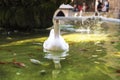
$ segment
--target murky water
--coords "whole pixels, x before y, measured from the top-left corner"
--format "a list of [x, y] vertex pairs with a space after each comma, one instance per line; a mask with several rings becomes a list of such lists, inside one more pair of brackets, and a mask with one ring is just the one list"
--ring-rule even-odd
[[[67, 58], [66, 59], [61, 60], [59, 54], [56, 58], [58, 58], [59, 55], [59, 57], [59, 61], [60, 67], [56, 69], [56, 65], [55, 68], [52, 72], [52, 78], [49, 80], [63, 80], [61, 79], [68, 80], [119, 80], [120, 78], [119, 73], [116, 73], [116, 70], [120, 68], [120, 63], [118, 55], [114, 55], [120, 51], [116, 49], [115, 46], [119, 40], [120, 23], [105, 22], [99, 21], [96, 20], [96, 21], [89, 19], [88, 21], [82, 22], [75, 22], [75, 26], [72, 22], [67, 22], [73, 24], [71, 25], [61, 25], [61, 31], [68, 32], [68, 34], [79, 34], [79, 36], [73, 36], [73, 38], [77, 38], [76, 37], [78, 38], [78, 41], [80, 37], [84, 35], [84, 36], [88, 37], [88, 36], [94, 39], [94, 37], [90, 35], [105, 35], [99, 37], [106, 37], [106, 40], [102, 40], [96, 39], [98, 40], [94, 41], [91, 40], [87, 42], [81, 39], [82, 41], [75, 42], [75, 41], [70, 40], [69, 43], [70, 47], [69, 56], [63, 56]], [[53, 62], [55, 57], [54, 55]], [[89, 33], [88, 31], [87, 29], [89, 29]], [[52, 54], [53, 53], [49, 54], [52, 55]], [[58, 59], [57, 60], [58, 62]]]
[[[43, 47], [42, 43], [43, 43], [45, 39], [44, 37], [40, 38], [38, 38], [16, 41], [13, 42], [0, 45], [0, 80], [120, 80], [120, 50], [119, 50], [114, 46], [118, 45], [120, 38], [120, 29], [120, 25], [119, 23], [105, 22], [90, 20], [88, 20], [84, 22], [76, 22], [76, 20], [74, 25], [72, 21], [69, 22], [72, 23], [68, 25], [67, 23], [64, 25], [60, 26], [61, 30], [61, 34], [62, 36], [69, 45], [69, 51], [58, 52], [54, 52], [46, 51], [48, 52], [43, 52]], [[15, 64], [15, 60], [20, 63], [23, 63], [27, 66], [23, 67]], [[34, 44], [39, 42], [40, 40], [42, 44]], [[30, 60], [32, 60], [32, 64], [31, 62]]]

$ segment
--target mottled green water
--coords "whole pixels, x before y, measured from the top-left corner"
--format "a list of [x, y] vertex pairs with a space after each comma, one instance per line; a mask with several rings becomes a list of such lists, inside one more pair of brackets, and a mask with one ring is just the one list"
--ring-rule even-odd
[[[29, 35], [27, 36], [18, 36], [2, 37], [0, 40], [0, 80], [120, 80], [120, 73], [118, 72], [120, 68], [120, 50], [119, 48], [120, 44], [119, 39], [120, 41], [119, 32], [119, 26], [118, 24], [110, 23], [104, 23], [102, 27], [103, 29], [104, 27], [104, 31], [91, 34], [71, 33], [70, 32], [62, 35], [67, 43], [68, 43], [70, 48], [68, 52], [65, 54], [69, 54], [63, 58], [59, 58], [61, 67], [56, 68], [54, 63], [52, 59], [50, 59], [44, 58], [47, 53], [43, 52], [43, 45], [42, 47], [43, 42], [47, 39], [48, 35], [46, 36], [40, 36], [42, 35], [34, 36]], [[35, 59], [41, 61], [41, 64], [38, 64], [30, 62], [30, 59]], [[23, 67], [19, 65], [14, 64], [15, 61], [20, 63], [24, 63], [26, 67]], [[58, 54], [57, 57], [58, 59]]]

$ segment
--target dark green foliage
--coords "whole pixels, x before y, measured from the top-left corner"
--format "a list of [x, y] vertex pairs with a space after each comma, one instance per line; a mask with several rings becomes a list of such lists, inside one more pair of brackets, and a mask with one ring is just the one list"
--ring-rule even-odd
[[32, 30], [38, 28], [36, 29], [46, 28], [52, 26], [52, 18], [55, 11], [59, 6], [60, 4], [64, 2], [64, 0], [57, 1], [55, 0], [11, 0], [13, 1], [9, 0], [0, 0], [0, 27], [1, 27], [8, 30], [8, 31], [13, 30], [26, 30], [24, 31], [28, 30]]

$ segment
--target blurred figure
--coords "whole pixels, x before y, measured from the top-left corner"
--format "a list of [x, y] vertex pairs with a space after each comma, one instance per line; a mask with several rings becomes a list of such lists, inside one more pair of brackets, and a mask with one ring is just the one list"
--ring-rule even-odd
[[74, 12], [78, 12], [78, 6], [79, 5], [75, 4], [74, 4], [73, 8], [74, 6], [73, 10]]
[[81, 11], [85, 12], [87, 8], [86, 3], [84, 1], [83, 4], [78, 6], [79, 11]]
[[101, 1], [99, 0], [98, 0], [97, 9], [97, 11], [101, 12], [102, 10], [102, 5], [103, 5]]
[[109, 0], [106, 0], [106, 8], [107, 8], [106, 10], [108, 13], [109, 9]]
[[102, 11], [104, 12], [108, 12], [109, 10], [109, 4], [108, 0], [105, 0], [103, 3]]
[[83, 12], [85, 12], [87, 8], [86, 4], [87, 3], [83, 2], [82, 7]]

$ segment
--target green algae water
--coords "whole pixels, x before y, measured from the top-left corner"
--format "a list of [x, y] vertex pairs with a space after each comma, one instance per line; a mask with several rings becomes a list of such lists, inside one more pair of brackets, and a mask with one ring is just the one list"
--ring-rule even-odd
[[[72, 32], [66, 32], [68, 33], [62, 35], [69, 45], [69, 51], [63, 54], [66, 54], [62, 56], [61, 57], [60, 52], [58, 56], [56, 52], [55, 54], [43, 52], [43, 45], [42, 47], [43, 41], [47, 39], [47, 36], [42, 36], [38, 35], [37, 37], [29, 36], [27, 36], [27, 38], [19, 36], [11, 36], [10, 39], [6, 38], [1, 38], [0, 41], [4, 43], [0, 43], [0, 80], [120, 80], [120, 50], [119, 45], [120, 47], [120, 41], [119, 43], [120, 38], [119, 33], [120, 25], [119, 23], [106, 22], [98, 24], [97, 23], [96, 32], [94, 27], [92, 27], [92, 32], [88, 34], [84, 33]], [[54, 59], [60, 62], [57, 68], [55, 66]], [[30, 59], [34, 59], [39, 61], [38, 63], [36, 62], [31, 62]], [[49, 58], [44, 56], [48, 55], [50, 56]], [[54, 58], [52, 57], [51, 56], [51, 55], [55, 57]], [[22, 63], [23, 64], [25, 65], [23, 67]]]

